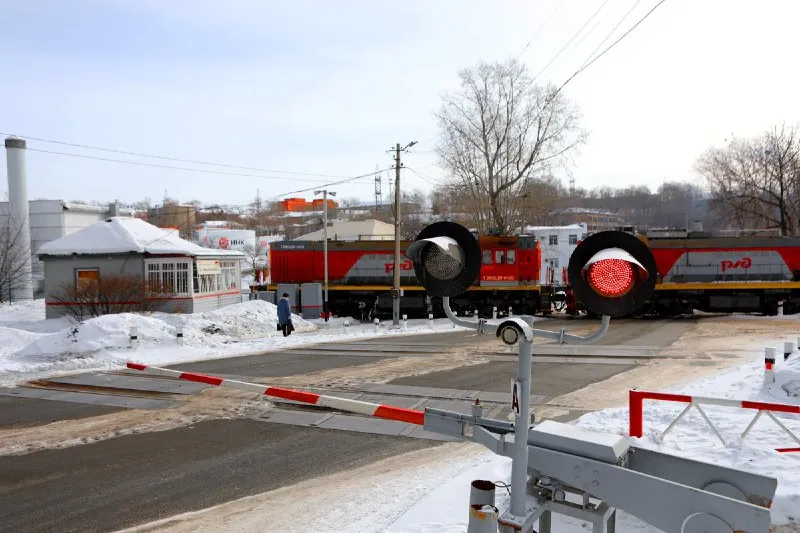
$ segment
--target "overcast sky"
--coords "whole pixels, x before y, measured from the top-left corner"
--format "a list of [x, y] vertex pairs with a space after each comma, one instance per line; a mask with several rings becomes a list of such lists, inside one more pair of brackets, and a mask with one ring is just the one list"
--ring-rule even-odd
[[[370, 1], [168, 0], [35, 0], [0, 4], [0, 132], [141, 153], [273, 170], [352, 176], [391, 166], [389, 148], [398, 142], [420, 141], [403, 160], [420, 174], [403, 170], [403, 188], [430, 190], [430, 182], [442, 176], [433, 151], [438, 131], [433, 116], [443, 91], [455, 88], [457, 70], [484, 60], [501, 60], [520, 55], [534, 73], [540, 72], [606, 0], [442, 0]], [[693, 180], [692, 163], [703, 150], [730, 137], [754, 135], [778, 122], [800, 120], [796, 59], [796, 24], [800, 17], [798, 0], [667, 0], [644, 23], [564, 89], [581, 108], [590, 137], [571, 170], [577, 186], [647, 184], [654, 188], [664, 180]], [[159, 203], [165, 194], [180, 199], [245, 205], [259, 192], [265, 199], [317, 185], [335, 178], [243, 170], [136, 157], [29, 140], [28, 148], [156, 164], [259, 175], [255, 177], [206, 174], [28, 151], [29, 198], [131, 201], [148, 197]], [[541, 74], [540, 80], [560, 83], [578, 69], [637, 0], [609, 0], [580, 36]], [[370, 178], [332, 188], [342, 197], [374, 198], [374, 180]], [[612, 42], [658, 2], [642, 0], [606, 44]], [[7, 188], [3, 163], [0, 191], [5, 198]]]

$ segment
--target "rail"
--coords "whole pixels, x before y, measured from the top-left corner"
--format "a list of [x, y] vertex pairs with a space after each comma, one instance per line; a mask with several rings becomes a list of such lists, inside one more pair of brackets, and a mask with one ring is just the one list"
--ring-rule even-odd
[[799, 447], [783, 448], [775, 448], [779, 453], [800, 452], [800, 438], [790, 429], [771, 413], [775, 412], [800, 414], [800, 406], [794, 405], [725, 399], [635, 390], [629, 390], [629, 435], [633, 437], [643, 437], [643, 427], [644, 400], [670, 401], [689, 404], [661, 434], [659, 438], [663, 439], [682, 418], [694, 407], [705, 421], [709, 425], [723, 445], [727, 444], [717, 428], [702, 408], [700, 404], [734, 407], [759, 411], [742, 434], [740, 438], [745, 439], [761, 416], [765, 414], [770, 418], [792, 439], [797, 443]]

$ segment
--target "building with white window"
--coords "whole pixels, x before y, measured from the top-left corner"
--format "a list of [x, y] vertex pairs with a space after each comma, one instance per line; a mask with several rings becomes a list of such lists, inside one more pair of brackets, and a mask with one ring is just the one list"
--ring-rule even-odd
[[135, 218], [112, 217], [43, 245], [39, 249], [39, 257], [44, 265], [44, 287], [47, 319], [62, 316], [63, 301], [56, 301], [56, 295], [63, 296], [65, 289], [108, 276], [130, 275], [140, 277], [163, 291], [158, 300], [164, 302], [161, 311], [189, 313], [211, 310], [242, 301], [240, 260], [245, 256], [239, 251], [205, 248], [180, 238], [176, 229], [162, 229]]
[[578, 243], [587, 237], [587, 223], [580, 223], [566, 226], [526, 226], [524, 233], [535, 236], [540, 245], [542, 256], [541, 283], [549, 285], [562, 285], [566, 283], [566, 271], [570, 258]]

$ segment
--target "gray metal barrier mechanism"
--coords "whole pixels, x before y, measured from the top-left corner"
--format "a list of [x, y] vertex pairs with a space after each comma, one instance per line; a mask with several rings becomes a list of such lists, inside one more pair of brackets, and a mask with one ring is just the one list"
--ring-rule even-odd
[[[417, 278], [430, 294], [442, 297], [446, 315], [456, 325], [486, 333], [494, 333], [507, 345], [519, 344], [517, 375], [511, 391], [515, 422], [484, 418], [477, 402], [471, 415], [432, 408], [425, 409], [424, 429], [452, 437], [480, 443], [497, 454], [512, 458], [509, 508], [500, 512], [481, 490], [478, 501], [470, 501], [470, 533], [493, 531], [530, 533], [538, 520], [538, 533], [552, 533], [551, 514], [557, 513], [593, 523], [593, 533], [615, 533], [618, 508], [667, 533], [767, 533], [770, 523], [770, 507], [777, 485], [777, 479], [649, 450], [632, 445], [627, 437], [584, 430], [572, 425], [549, 421], [534, 425], [530, 415], [530, 388], [532, 368], [532, 340], [537, 336], [562, 343], [589, 344], [605, 336], [612, 317], [631, 312], [655, 285], [655, 263], [648, 249], [632, 242], [633, 236], [620, 232], [603, 232], [591, 236], [577, 247], [570, 261], [569, 276], [576, 294], [589, 309], [603, 315], [599, 331], [586, 337], [534, 328], [520, 316], [497, 323], [458, 319], [451, 310], [449, 298], [463, 292], [476, 279], [481, 257], [475, 238], [464, 228], [451, 222], [438, 222], [425, 228], [405, 253], [414, 263]], [[622, 297], [610, 298], [610, 292], [583, 280], [583, 271], [594, 263], [607, 259], [629, 261], [645, 270], [634, 275], [638, 284], [631, 284]]]

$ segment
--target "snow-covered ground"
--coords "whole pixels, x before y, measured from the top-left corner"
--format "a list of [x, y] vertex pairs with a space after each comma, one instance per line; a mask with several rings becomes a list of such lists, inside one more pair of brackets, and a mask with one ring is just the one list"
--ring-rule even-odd
[[[155, 365], [164, 365], [283, 349], [301, 345], [387, 335], [420, 334], [453, 329], [448, 320], [434, 320], [432, 326], [425, 320], [409, 320], [406, 329], [391, 327], [391, 323], [381, 323], [377, 331], [373, 324], [361, 324], [351, 319], [336, 318], [326, 323], [320, 319], [307, 321], [294, 314], [293, 321], [297, 331], [285, 339], [277, 329], [277, 306], [263, 301], [248, 301], [206, 313], [188, 314], [153, 313], [146, 316], [128, 313], [102, 316], [76, 324], [66, 318], [45, 319], [44, 299], [10, 304], [0, 304], [0, 386], [9, 386], [24, 381], [77, 371], [113, 370], [123, 368], [129, 360]], [[129, 339], [132, 326], [138, 328], [139, 348], [133, 351]], [[178, 325], [184, 328], [184, 345], [178, 345], [176, 334]]]
[[[468, 523], [469, 484], [475, 478], [510, 483], [510, 459], [497, 456], [476, 444], [449, 443], [433, 449], [417, 451], [360, 468], [307, 481], [196, 512], [173, 517], [126, 531], [199, 532], [223, 531], [252, 532], [295, 532], [306, 531], [348, 533], [386, 532], [391, 533], [463, 533]], [[659, 436], [685, 405], [649, 401], [645, 403], [644, 437], [631, 440], [637, 445], [685, 457], [756, 472], [777, 478], [778, 487], [771, 509], [773, 533], [800, 533], [800, 453], [777, 453], [774, 448], [798, 446], [767, 417], [762, 417], [744, 441], [739, 437], [756, 412], [726, 407], [704, 407], [705, 411], [716, 425], [726, 442], [722, 444], [700, 416], [694, 412], [684, 417], [663, 440]], [[776, 382], [765, 387], [763, 351], [753, 346], [735, 346], [729, 343], [729, 349], [747, 349], [749, 354], [743, 363], [709, 377], [660, 391], [800, 405], [800, 355], [796, 351], [789, 360], [776, 364]], [[585, 415], [575, 425], [591, 430], [628, 435], [628, 408], [607, 409]], [[618, 532], [655, 533], [659, 532], [630, 514], [619, 512], [617, 524]], [[555, 515], [552, 530], [561, 533], [583, 533], [591, 528], [589, 524]], [[789, 325], [770, 339], [777, 348], [784, 341], [796, 341], [800, 331], [792, 322], [783, 321]], [[800, 415], [777, 415], [786, 426], [800, 436]], [[496, 494], [498, 507], [506, 507], [508, 499], [506, 492], [499, 486]], [[725, 339], [715, 339], [711, 346], [720, 347]], [[734, 318], [742, 328], [747, 327], [743, 318]]]

